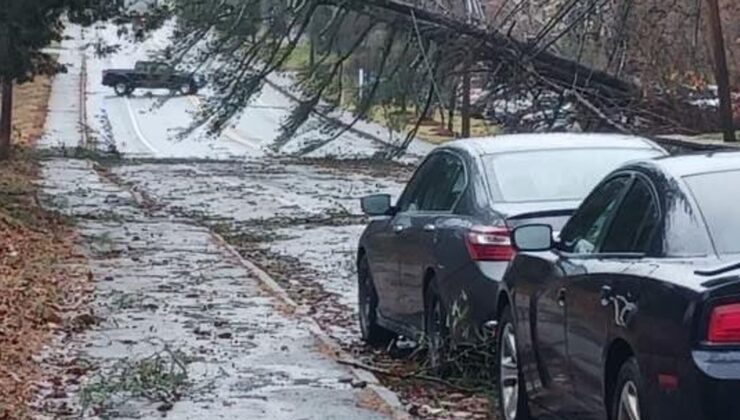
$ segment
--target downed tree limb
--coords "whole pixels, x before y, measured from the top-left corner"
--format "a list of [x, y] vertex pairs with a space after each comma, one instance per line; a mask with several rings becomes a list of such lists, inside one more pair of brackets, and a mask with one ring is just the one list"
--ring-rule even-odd
[[340, 364], [364, 370], [381, 375], [394, 377], [402, 380], [413, 379], [436, 383], [442, 385], [461, 391], [471, 393], [480, 392], [481, 388], [472, 388], [458, 385], [444, 379], [437, 377], [424, 374], [417, 372], [409, 374], [400, 373], [385, 369], [372, 366], [349, 360], [339, 359], [336, 361]]
[[382, 15], [372, 13], [372, 9], [378, 8], [393, 12], [404, 17], [410, 21], [414, 15], [422, 27], [441, 30], [455, 34], [483, 40], [485, 44], [478, 53], [478, 59], [488, 59], [495, 58], [500, 61], [509, 61], [518, 63], [562, 86], [576, 87], [581, 86], [597, 89], [602, 96], [617, 99], [632, 97], [640, 94], [638, 87], [605, 72], [585, 66], [576, 61], [561, 57], [548, 51], [535, 51], [536, 46], [518, 40], [495, 29], [460, 21], [451, 16], [439, 14], [400, 0], [365, 0], [359, 8], [347, 2], [335, 0], [322, 0], [322, 4], [346, 7], [354, 7], [379, 19], [383, 19]]

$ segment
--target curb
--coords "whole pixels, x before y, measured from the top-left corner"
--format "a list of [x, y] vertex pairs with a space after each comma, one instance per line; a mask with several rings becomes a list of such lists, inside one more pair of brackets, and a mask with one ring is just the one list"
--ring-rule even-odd
[[[394, 420], [408, 420], [412, 418], [405, 409], [395, 393], [383, 385], [373, 373], [354, 367], [346, 366], [355, 380], [366, 384], [363, 390], [369, 391], [376, 401], [380, 402], [380, 407], [373, 407], [376, 411], [386, 414]], [[291, 298], [285, 289], [281, 286], [266, 272], [250, 261], [246, 260], [239, 252], [220, 235], [206, 226], [196, 224], [207, 230], [216, 243], [228, 251], [236, 260], [240, 264], [256, 276], [261, 285], [265, 287], [269, 293], [276, 297], [291, 310], [293, 314], [298, 313], [301, 306]], [[354, 357], [343, 350], [339, 344], [327, 334], [313, 318], [309, 317], [302, 318], [307, 324], [309, 332], [318, 340], [320, 346], [328, 351], [335, 362], [340, 360], [351, 361], [357, 361]], [[146, 206], [145, 197], [130, 186], [122, 185], [108, 177], [101, 175], [109, 181], [119, 186], [130, 193], [134, 201], [139, 206]], [[97, 163], [88, 159], [89, 164], [96, 173], [101, 174], [96, 168]]]
[[[374, 373], [353, 367], [348, 367], [355, 380], [367, 383], [365, 389], [370, 391], [382, 405], [380, 411], [391, 416], [392, 419], [399, 420], [412, 419], [406, 411], [395, 393], [383, 385]], [[240, 255], [238, 251], [221, 236], [209, 229], [210, 234], [218, 244], [222, 246], [231, 254], [246, 268], [255, 275], [258, 279], [267, 289], [295, 312], [301, 307], [290, 297], [285, 289], [281, 286], [266, 272]], [[339, 360], [354, 361], [354, 357], [342, 350], [340, 345], [326, 333], [312, 317], [305, 317], [309, 330], [324, 348], [328, 349], [335, 361]]]

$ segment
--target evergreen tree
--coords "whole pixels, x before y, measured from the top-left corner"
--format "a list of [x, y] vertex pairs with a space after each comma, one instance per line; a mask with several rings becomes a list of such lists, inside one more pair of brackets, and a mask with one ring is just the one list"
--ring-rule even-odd
[[54, 41], [61, 41], [64, 28], [63, 17], [67, 17], [72, 22], [89, 25], [96, 21], [110, 17], [121, 12], [122, 2], [115, 0], [36, 0], [32, 1], [16, 0], [3, 0], [0, 10], [0, 81], [2, 96], [2, 106], [0, 112], [0, 159], [6, 159], [10, 152], [10, 146], [13, 94], [13, 84], [22, 84], [33, 80], [36, 75], [50, 75], [65, 70], [53, 57], [42, 51]]

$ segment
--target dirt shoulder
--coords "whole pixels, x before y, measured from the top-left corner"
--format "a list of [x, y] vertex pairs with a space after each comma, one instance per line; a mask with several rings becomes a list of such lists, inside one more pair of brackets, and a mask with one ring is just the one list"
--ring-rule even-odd
[[23, 146], [17, 148], [9, 161], [0, 162], [0, 350], [0, 418], [24, 418], [28, 416], [28, 407], [43, 379], [37, 356], [52, 333], [73, 328], [86, 294], [86, 271], [84, 260], [74, 249], [71, 228], [61, 216], [43, 210], [38, 201], [36, 181], [39, 175], [39, 164], [25, 146], [34, 142], [43, 131], [49, 88], [48, 79], [38, 79], [33, 83], [17, 90], [14, 123], [14, 141]]
[[51, 92], [51, 79], [46, 76], [37, 76], [33, 82], [14, 87], [13, 119], [12, 124], [13, 145], [28, 146], [33, 145], [38, 138], [43, 134], [44, 125], [47, 113], [47, 108]]

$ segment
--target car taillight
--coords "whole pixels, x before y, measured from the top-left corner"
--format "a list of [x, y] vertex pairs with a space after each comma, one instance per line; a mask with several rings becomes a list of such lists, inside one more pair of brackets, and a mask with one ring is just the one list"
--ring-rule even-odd
[[740, 344], [740, 303], [735, 303], [716, 306], [711, 312], [707, 334], [707, 341], [711, 344]]
[[505, 227], [473, 226], [467, 234], [466, 243], [471, 258], [476, 261], [510, 261], [514, 255], [514, 250], [511, 243], [510, 235], [510, 231]]

